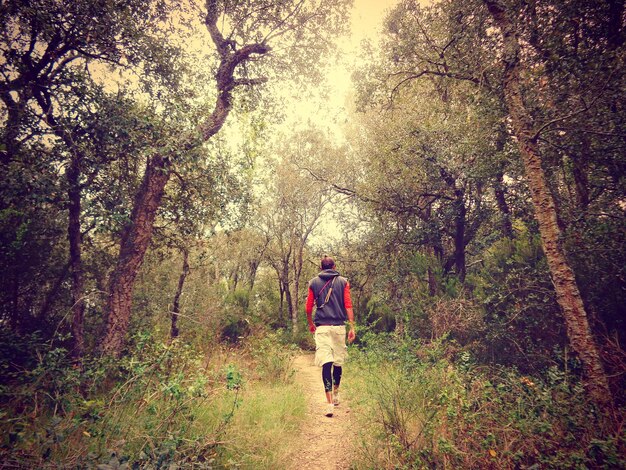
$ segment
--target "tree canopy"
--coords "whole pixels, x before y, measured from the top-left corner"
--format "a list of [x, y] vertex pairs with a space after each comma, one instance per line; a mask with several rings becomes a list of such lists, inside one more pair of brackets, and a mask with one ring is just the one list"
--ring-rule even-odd
[[[97, 465], [114, 446], [138, 466], [164, 461], [178, 466], [168, 445], [225, 466], [229, 455], [223, 438], [238, 408], [244, 380], [235, 365], [211, 372], [223, 355], [249, 361], [251, 382], [261, 377], [289, 384], [289, 347], [312, 348], [304, 312], [309, 280], [317, 276], [321, 256], [331, 255], [351, 286], [358, 327], [354, 356], [360, 370], [391, 371], [378, 387], [363, 387], [363, 409], [379, 417], [377, 452], [358, 460], [363, 467], [526, 468], [584, 466], [597, 469], [623, 465], [626, 362], [623, 347], [626, 336], [625, 70], [626, 14], [624, 0], [455, 0], [390, 2], [375, 38], [351, 50], [347, 37], [358, 5], [346, 0], [71, 1], [12, 1], [0, 3], [0, 319], [0, 393], [10, 404], [0, 414], [1, 429], [8, 430], [0, 454], [24, 466], [62, 461], [61, 466]], [[204, 419], [190, 403], [208, 398], [222, 371], [229, 394], [209, 443], [201, 444], [174, 415]], [[151, 450], [136, 440], [115, 444], [107, 436], [93, 444], [98, 457], [89, 457], [87, 438], [117, 434], [121, 417], [132, 405], [145, 422], [129, 432], [154, 437]], [[81, 455], [73, 460], [57, 432], [60, 425], [79, 443]], [[352, 74], [348, 92], [334, 97], [341, 71]]]

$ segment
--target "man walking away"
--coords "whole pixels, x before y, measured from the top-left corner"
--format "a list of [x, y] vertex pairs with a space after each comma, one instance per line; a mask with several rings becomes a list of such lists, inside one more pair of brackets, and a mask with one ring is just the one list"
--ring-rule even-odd
[[[306, 306], [306, 311], [310, 332], [314, 333], [316, 346], [315, 363], [318, 367], [322, 366], [322, 378], [327, 402], [325, 416], [333, 417], [334, 406], [339, 406], [339, 388], [342, 372], [342, 366], [347, 355], [346, 338], [346, 320], [349, 324], [348, 342], [352, 343], [356, 336], [354, 326], [354, 316], [348, 281], [335, 270], [335, 263], [332, 257], [325, 256], [321, 261], [321, 272], [315, 278], [310, 281]], [[313, 305], [316, 306], [315, 321], [312, 317]]]

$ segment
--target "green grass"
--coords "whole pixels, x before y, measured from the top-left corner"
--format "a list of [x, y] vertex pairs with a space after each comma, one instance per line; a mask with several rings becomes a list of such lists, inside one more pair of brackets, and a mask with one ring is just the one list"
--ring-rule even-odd
[[[0, 414], [0, 460], [5, 465], [20, 468], [93, 468], [99, 465], [162, 468], [284, 468], [289, 462], [291, 444], [304, 417], [306, 401], [293, 381], [291, 362], [292, 353], [270, 340], [235, 350], [216, 348], [209, 357], [202, 357], [187, 346], [152, 343], [134, 357], [125, 359], [106, 375], [96, 374], [101, 379], [87, 392], [80, 393], [78, 387], [69, 386], [78, 374], [71, 368], [56, 367], [53, 381], [43, 371], [40, 378], [16, 383], [10, 389], [12, 399]], [[42, 363], [40, 369], [46, 371], [49, 365]]]
[[299, 389], [292, 384], [286, 385], [276, 385], [258, 384], [254, 388], [244, 393], [242, 403], [224, 437], [223, 454], [225, 462], [235, 462], [245, 468], [263, 469], [278, 468], [285, 468], [289, 464], [291, 444], [298, 436], [298, 429], [304, 417], [306, 408], [304, 398]]

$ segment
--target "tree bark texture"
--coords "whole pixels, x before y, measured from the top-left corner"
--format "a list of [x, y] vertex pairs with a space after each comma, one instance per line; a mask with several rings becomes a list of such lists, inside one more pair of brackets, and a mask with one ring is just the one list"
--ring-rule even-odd
[[503, 51], [504, 72], [503, 83], [505, 100], [524, 165], [544, 251], [547, 259], [559, 304], [562, 309], [571, 346], [580, 358], [586, 377], [588, 393], [599, 405], [610, 405], [612, 401], [607, 379], [589, 325], [588, 319], [573, 271], [568, 262], [561, 241], [562, 232], [559, 226], [555, 202], [547, 181], [541, 160], [541, 156], [533, 126], [533, 120], [524, 103], [521, 86], [521, 66], [519, 57], [520, 49], [517, 32], [504, 7], [499, 0], [483, 0], [503, 35]]
[[171, 339], [178, 337], [179, 331], [177, 322], [180, 311], [180, 299], [186, 278], [188, 276], [190, 269], [188, 261], [188, 251], [185, 249], [182, 250], [183, 256], [183, 265], [173, 302], [171, 314], [171, 326], [170, 335]]
[[71, 306], [72, 318], [71, 329], [74, 343], [72, 353], [73, 358], [80, 358], [84, 351], [84, 313], [85, 309], [84, 296], [84, 284], [82, 258], [81, 208], [82, 189], [80, 181], [81, 171], [81, 162], [85, 160], [83, 154], [79, 149], [71, 132], [60, 123], [54, 113], [53, 102], [47, 89], [40, 89], [35, 92], [35, 98], [44, 113], [46, 123], [52, 127], [56, 136], [64, 142], [70, 152], [71, 156], [66, 175], [68, 187], [68, 236], [70, 257], [69, 258], [69, 270], [72, 281], [71, 290], [72, 308]]
[[256, 276], [260, 262], [260, 261], [255, 259], [249, 263], [249, 268], [248, 289], [250, 291], [252, 291], [254, 287]]
[[136, 196], [129, 226], [122, 237], [117, 264], [110, 278], [109, 296], [107, 308], [106, 331], [101, 347], [104, 354], [116, 357], [120, 355], [123, 347], [130, 319], [134, 284], [138, 272], [151, 239], [155, 218], [168, 180], [170, 176], [168, 159], [158, 155], [149, 159], [142, 183]]
[[298, 295], [299, 287], [299, 280], [297, 277], [294, 281], [294, 292], [292, 298], [292, 306], [291, 308], [292, 322], [294, 334], [297, 330], [298, 324], [299, 300], [299, 293]]
[[431, 266], [428, 266], [427, 270], [428, 288], [430, 297], [434, 297], [437, 293], [437, 281], [435, 275]]
[[279, 305], [279, 319], [282, 325], [282, 322], [284, 318], [284, 300], [285, 294], [282, 281], [281, 280], [280, 275], [279, 278], [279, 292], [280, 296]]

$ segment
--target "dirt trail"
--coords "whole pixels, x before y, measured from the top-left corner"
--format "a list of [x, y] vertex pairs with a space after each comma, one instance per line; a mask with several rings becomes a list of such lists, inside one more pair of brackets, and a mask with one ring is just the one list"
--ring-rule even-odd
[[290, 468], [301, 470], [344, 470], [349, 468], [351, 464], [354, 439], [350, 407], [343, 389], [340, 394], [341, 404], [334, 408], [334, 414], [332, 418], [324, 416], [325, 406], [325, 399], [321, 377], [321, 369], [314, 366], [314, 354], [303, 354], [296, 357], [294, 363], [296, 382], [301, 385], [307, 401], [307, 415], [301, 429], [298, 447], [294, 455], [294, 459]]

